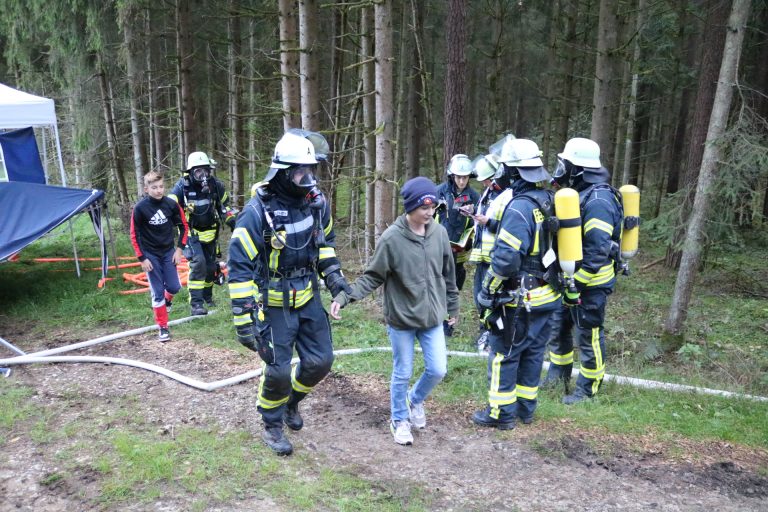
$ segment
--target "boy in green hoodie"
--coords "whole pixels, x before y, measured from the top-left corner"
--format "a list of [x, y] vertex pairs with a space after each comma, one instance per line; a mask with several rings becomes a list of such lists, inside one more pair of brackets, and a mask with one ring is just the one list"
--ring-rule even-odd
[[[351, 302], [363, 299], [380, 286], [384, 286], [384, 299], [383, 310], [393, 354], [393, 369], [391, 381], [391, 418], [390, 427], [396, 443], [406, 445], [414, 443], [410, 427], [423, 428], [427, 425], [423, 402], [447, 373], [447, 353], [442, 324], [447, 315], [450, 326], [456, 322], [459, 310], [459, 296], [455, 281], [454, 262], [447, 231], [433, 220], [437, 197], [437, 188], [428, 178], [418, 177], [405, 183], [401, 191], [406, 213], [398, 218], [381, 236], [372, 259], [364, 273], [351, 287], [351, 293], [341, 292], [334, 299], [329, 312], [334, 319], [340, 319], [339, 311]], [[417, 338], [422, 348], [426, 368], [413, 387], [408, 389], [413, 370], [414, 345]]]

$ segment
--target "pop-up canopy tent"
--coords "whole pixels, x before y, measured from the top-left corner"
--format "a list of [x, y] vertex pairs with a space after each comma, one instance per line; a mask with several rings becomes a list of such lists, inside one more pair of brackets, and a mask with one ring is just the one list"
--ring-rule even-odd
[[[33, 127], [42, 128], [41, 132], [43, 139], [43, 161], [47, 169], [47, 136], [51, 138], [55, 144], [57, 159], [62, 185], [67, 186], [60, 144], [54, 103], [52, 99], [37, 96], [23, 92], [0, 83], [0, 130]], [[46, 169], [46, 183], [48, 173]]]
[[[108, 265], [102, 221], [102, 209], [106, 208], [103, 191], [66, 188], [66, 181], [59, 137], [54, 103], [52, 99], [37, 96], [0, 84], [0, 131], [33, 127], [41, 128], [43, 140], [43, 160], [45, 164], [45, 182], [48, 182], [46, 145], [46, 133], [55, 142], [56, 152], [62, 187], [49, 186], [31, 182], [18, 181], [0, 182], [0, 215], [3, 220], [0, 224], [0, 263], [24, 247], [81, 212], [87, 211], [90, 215], [101, 243], [102, 261], [102, 278], [105, 278]], [[74, 237], [70, 224], [76, 270], [79, 277], [80, 271]], [[38, 151], [34, 144], [30, 150]]]
[[0, 261], [4, 261], [25, 247], [81, 212], [88, 212], [100, 241], [102, 266], [102, 279], [106, 277], [108, 263], [102, 218], [102, 209], [104, 205], [104, 192], [100, 190], [87, 190], [20, 182], [0, 182], [0, 218], [4, 219], [0, 226]]

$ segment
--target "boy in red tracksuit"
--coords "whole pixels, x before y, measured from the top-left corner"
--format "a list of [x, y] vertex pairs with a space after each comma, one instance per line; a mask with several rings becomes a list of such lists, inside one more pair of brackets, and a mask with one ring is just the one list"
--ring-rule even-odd
[[[170, 339], [168, 327], [168, 312], [173, 296], [180, 290], [181, 286], [176, 267], [181, 261], [183, 247], [187, 244], [188, 228], [184, 214], [179, 204], [164, 195], [165, 190], [162, 176], [154, 170], [144, 175], [144, 191], [146, 196], [135, 205], [132, 213], [130, 229], [132, 245], [150, 284], [153, 311], [159, 330], [159, 340], [164, 343]], [[174, 237], [178, 229], [178, 243], [174, 249]]]

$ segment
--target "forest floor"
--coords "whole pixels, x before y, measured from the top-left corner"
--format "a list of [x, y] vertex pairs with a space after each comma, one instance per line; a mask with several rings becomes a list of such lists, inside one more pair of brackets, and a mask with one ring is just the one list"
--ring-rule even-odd
[[[652, 435], [625, 436], [575, 428], [568, 420], [539, 421], [504, 432], [475, 427], [468, 419], [477, 402], [448, 406], [427, 402], [428, 428], [415, 433], [415, 445], [406, 448], [395, 444], [388, 429], [389, 397], [386, 378], [332, 373], [301, 406], [306, 428], [288, 434], [297, 452], [287, 460], [262, 451], [261, 456], [281, 465], [299, 463], [295, 473], [331, 470], [355, 475], [375, 489], [385, 489], [403, 509], [452, 510], [596, 511], [600, 510], [727, 511], [768, 510], [768, 452], [719, 441], [661, 440]], [[211, 498], [192, 488], [166, 483], [151, 501], [105, 501], [99, 498], [106, 476], [95, 469], [102, 451], [98, 438], [111, 428], [147, 432], [171, 439], [184, 428], [197, 428], [222, 433], [240, 431], [257, 444], [262, 427], [256, 410], [257, 380], [252, 380], [207, 394], [148, 371], [102, 363], [16, 366], [11, 379], [34, 390], [30, 400], [46, 414], [46, 436], [34, 435], [34, 423], [12, 432], [0, 451], [0, 510], [47, 512], [84, 510], [227, 511], [295, 510], [289, 499], [269, 493], [269, 472], [258, 477], [259, 493], [240, 492], [236, 497]], [[71, 355], [95, 355], [130, 358], [152, 363], [204, 381], [223, 379], [257, 368], [258, 361], [231, 350], [202, 346], [180, 336], [165, 344], [158, 343], [154, 332], [75, 351]], [[27, 352], [62, 345], [72, 334], [62, 331], [21, 346]], [[24, 325], [6, 334], [11, 340], [26, 339]], [[319, 500], [310, 510], [337, 509]]]

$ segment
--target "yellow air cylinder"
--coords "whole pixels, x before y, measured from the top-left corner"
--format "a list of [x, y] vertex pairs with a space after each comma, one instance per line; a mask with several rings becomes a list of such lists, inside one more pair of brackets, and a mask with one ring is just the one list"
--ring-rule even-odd
[[575, 272], [576, 262], [582, 260], [581, 220], [579, 198], [578, 192], [570, 188], [563, 188], [556, 192], [554, 200], [555, 206], [555, 212], [560, 224], [557, 234], [558, 250], [558, 257], [561, 269], [568, 277], [572, 277]]
[[622, 195], [624, 212], [624, 224], [621, 242], [621, 255], [623, 259], [629, 259], [633, 257], [637, 254], [639, 245], [639, 226], [640, 204], [640, 192], [637, 186], [631, 185], [624, 185], [619, 190]]

